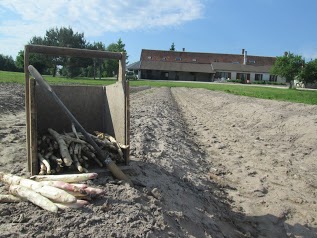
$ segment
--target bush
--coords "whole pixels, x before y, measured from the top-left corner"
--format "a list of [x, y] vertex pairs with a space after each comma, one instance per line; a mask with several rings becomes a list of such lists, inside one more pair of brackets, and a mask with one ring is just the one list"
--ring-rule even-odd
[[266, 81], [255, 81], [253, 82], [251, 83], [253, 84], [266, 84]]
[[232, 83], [242, 83], [242, 81], [238, 79], [239, 80], [230, 80], [232, 79], [228, 80], [227, 82]]

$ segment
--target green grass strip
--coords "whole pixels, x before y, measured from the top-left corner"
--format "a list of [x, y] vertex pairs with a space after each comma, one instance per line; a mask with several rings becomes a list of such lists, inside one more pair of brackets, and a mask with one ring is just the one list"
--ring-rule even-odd
[[[98, 79], [94, 80], [93, 78], [81, 78], [83, 77], [75, 78], [57, 77], [53, 77], [50, 75], [43, 75], [43, 78], [47, 81], [52, 84], [70, 84], [91, 85], [107, 85], [112, 84], [116, 82], [116, 78], [108, 78], [100, 80]], [[24, 74], [25, 73], [0, 71], [0, 83], [17, 83], [24, 84], [25, 82]]]
[[286, 101], [293, 102], [317, 105], [317, 91], [313, 90], [291, 90], [287, 88], [278, 88], [244, 85], [231, 85], [227, 84], [207, 83], [176, 82], [162, 81], [157, 81], [147, 80], [145, 81], [131, 81], [130, 84], [132, 86], [136, 86], [167, 87], [177, 87], [198, 88], [202, 88], [215, 91], [220, 91], [232, 94], [244, 96], [282, 101]]
[[[313, 90], [291, 90], [283, 88], [275, 88], [258, 86], [242, 85], [238, 84], [234, 85], [224, 84], [211, 83], [177, 82], [166, 81], [144, 80], [138, 80], [134, 81], [130, 81], [130, 86], [140, 86], [163, 87], [177, 87], [198, 88], [202, 88], [210, 90], [219, 91], [232, 94], [251, 97], [275, 100], [317, 105], [317, 91]], [[57, 77], [47, 76], [43, 76], [50, 84], [71, 84], [94, 85], [108, 85], [113, 83], [117, 80], [110, 78], [99, 80], [95, 80], [88, 78], [80, 78], [70, 79], [62, 77]], [[24, 83], [24, 74], [22, 73], [0, 71], [0, 82], [15, 83]]]

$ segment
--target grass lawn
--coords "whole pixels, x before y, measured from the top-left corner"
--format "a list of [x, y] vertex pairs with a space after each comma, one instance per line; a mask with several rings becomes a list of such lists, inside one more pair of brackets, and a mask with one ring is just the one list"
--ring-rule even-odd
[[[149, 80], [141, 80], [139, 81], [130, 81], [130, 86], [140, 86], [163, 87], [177, 87], [200, 88], [204, 88], [209, 90], [220, 91], [237, 95], [268, 99], [301, 103], [317, 105], [317, 91], [301, 90], [294, 90], [275, 88], [256, 86], [246, 86], [238, 84], [236, 85], [222, 84], [204, 83], [182, 82], [161, 81]], [[115, 78], [110, 78], [99, 80], [95, 80], [87, 78], [81, 78], [69, 79], [62, 77], [57, 77], [47, 76], [43, 76], [50, 84], [72, 84], [95, 85], [107, 85], [111, 84], [115, 82]], [[0, 71], [0, 82], [7, 82], [24, 83], [24, 74], [20, 73]]]
[[204, 88], [209, 90], [220, 91], [237, 95], [253, 97], [258, 98], [269, 99], [283, 101], [287, 101], [301, 103], [317, 105], [317, 91], [313, 90], [300, 90], [280, 88], [276, 88], [257, 86], [251, 86], [238, 84], [234, 85], [225, 84], [202, 83], [180, 82], [167, 82], [147, 80], [148, 81], [131, 81], [130, 84], [132, 86], [139, 86], [148, 85], [154, 87], [166, 86], [169, 87], [179, 87], [200, 88]]
[[[92, 78], [71, 78], [73, 79], [62, 77], [53, 77], [50, 75], [43, 75], [43, 78], [47, 81], [52, 84], [72, 84], [93, 85], [108, 85], [113, 83], [117, 80], [114, 78], [108, 78], [100, 80], [95, 80]], [[24, 73], [10, 72], [4, 71], [0, 71], [0, 83], [18, 83], [25, 84]]]

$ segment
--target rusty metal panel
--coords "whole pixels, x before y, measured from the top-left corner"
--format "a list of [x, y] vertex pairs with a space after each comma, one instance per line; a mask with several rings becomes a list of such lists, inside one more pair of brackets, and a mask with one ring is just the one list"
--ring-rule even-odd
[[122, 81], [105, 87], [105, 95], [106, 99], [105, 110], [105, 124], [106, 126], [105, 131], [114, 136], [118, 142], [125, 144], [126, 142], [125, 136], [126, 127], [126, 123], [125, 100], [125, 94]]
[[[104, 130], [102, 117], [103, 117], [103, 93], [102, 87], [88, 86], [51, 86], [57, 95], [85, 129], [87, 131], [91, 133], [96, 130], [102, 131]], [[71, 132], [71, 123], [66, 115], [51, 98], [42, 91], [38, 84], [36, 87], [36, 99], [38, 106], [38, 133], [44, 133], [49, 127], [60, 132]]]
[[[107, 86], [65, 86], [58, 85], [52, 87], [54, 91], [85, 129], [87, 132], [92, 133], [95, 131], [105, 132], [115, 137], [117, 141], [123, 144], [129, 144], [128, 135], [128, 129], [127, 108], [128, 96], [125, 91], [127, 86], [125, 81], [119, 81], [114, 84]], [[38, 174], [38, 167], [36, 145], [37, 147], [37, 136], [47, 132], [47, 128], [52, 128], [61, 133], [71, 131], [71, 123], [69, 119], [53, 100], [41, 90], [40, 86], [35, 84], [32, 79], [33, 84], [30, 83], [30, 108], [27, 113], [28, 113], [29, 122], [27, 126], [30, 128], [30, 144], [28, 148], [29, 153], [28, 162], [31, 174]], [[129, 156], [128, 150], [124, 155], [127, 164]]]

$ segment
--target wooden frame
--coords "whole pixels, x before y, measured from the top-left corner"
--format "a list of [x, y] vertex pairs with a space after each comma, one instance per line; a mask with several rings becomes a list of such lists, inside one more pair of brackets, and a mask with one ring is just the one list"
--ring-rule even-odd
[[[91, 50], [59, 47], [36, 45], [25, 45], [24, 61], [25, 81], [25, 95], [26, 127], [27, 164], [29, 172], [33, 175], [38, 174], [39, 170], [39, 166], [37, 156], [37, 138], [38, 130], [48, 121], [43, 117], [42, 113], [46, 106], [53, 110], [57, 110], [45, 97], [38, 85], [36, 85], [35, 80], [30, 78], [28, 70], [29, 58], [29, 53], [36, 53], [48, 55], [93, 58], [102, 58], [119, 60], [118, 81], [114, 84], [106, 86], [97, 87], [81, 86], [53, 86], [60, 94], [61, 97], [65, 97], [66, 103], [68, 97], [68, 105], [74, 109], [79, 108], [78, 104], [72, 105], [72, 95], [78, 96], [78, 92], [88, 95], [93, 95], [96, 91], [100, 94], [93, 96], [99, 103], [103, 105], [102, 111], [98, 108], [101, 119], [98, 127], [115, 136], [119, 142], [130, 145], [130, 121], [129, 98], [129, 82], [125, 80], [126, 53], [111, 52]], [[129, 160], [129, 148], [124, 154], [126, 165]], [[78, 112], [77, 113], [85, 122], [85, 117]], [[45, 107], [42, 105], [45, 100]]]

